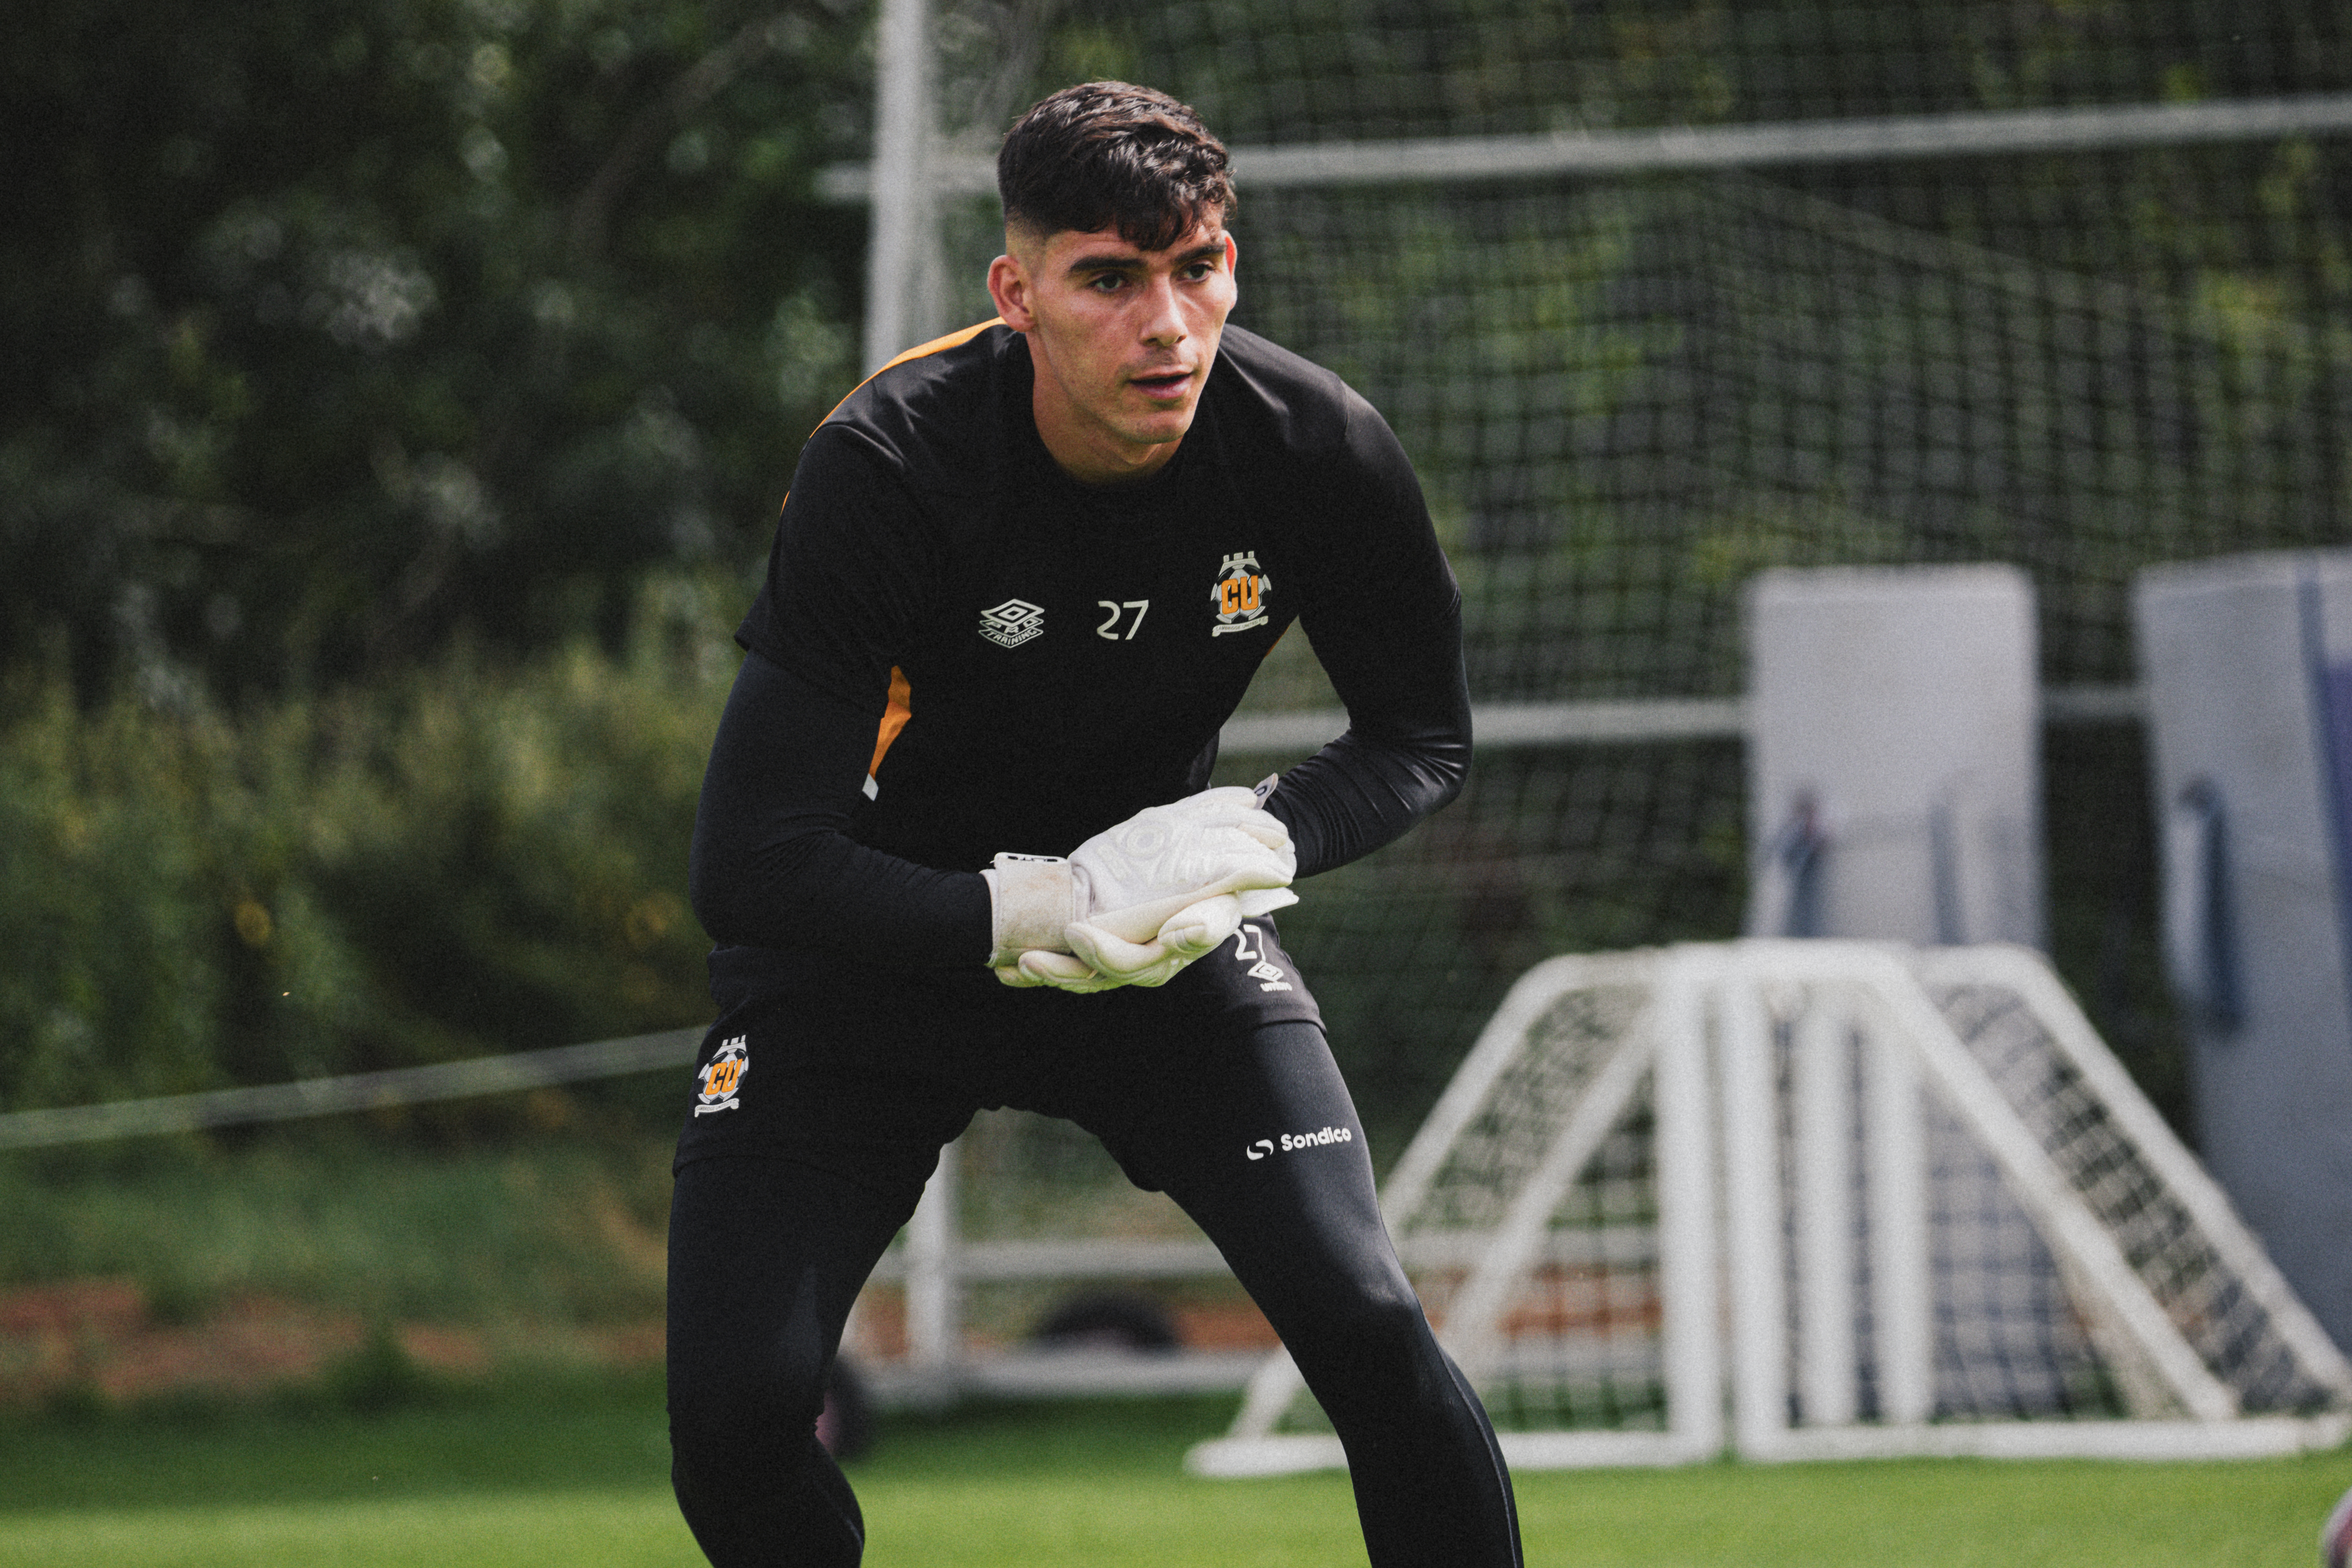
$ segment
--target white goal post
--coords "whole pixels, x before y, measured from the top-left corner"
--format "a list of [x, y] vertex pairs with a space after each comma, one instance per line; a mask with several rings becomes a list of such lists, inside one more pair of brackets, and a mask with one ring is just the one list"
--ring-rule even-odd
[[[1682, 1464], [1732, 1452], [1754, 1461], [1925, 1456], [2188, 1458], [2281, 1454], [2336, 1445], [2352, 1434], [2352, 1367], [2294, 1295], [2224, 1197], [2125, 1073], [2038, 954], [2008, 945], [1927, 950], [1853, 942], [1753, 941], [1549, 960], [1517, 982], [1389, 1179], [1382, 1210], [1444, 1344], [1489, 1402], [1508, 1461], [1520, 1468]], [[1188, 1457], [1194, 1472], [1230, 1477], [1341, 1466], [1345, 1457], [1285, 1353], [1261, 1367], [1232, 1431]], [[2004, 1218], [1946, 1198], [1972, 1189], [1944, 1175], [1988, 1162], [2030, 1221], [2031, 1235], [1989, 1235]]]

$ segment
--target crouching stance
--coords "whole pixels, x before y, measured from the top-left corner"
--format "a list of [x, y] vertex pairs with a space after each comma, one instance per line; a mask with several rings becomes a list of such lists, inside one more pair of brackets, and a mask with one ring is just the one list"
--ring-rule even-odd
[[[1367, 1146], [1307, 987], [1272, 920], [1299, 881], [1389, 843], [1459, 791], [1470, 751], [1457, 594], [1408, 461], [1380, 416], [1335, 376], [1239, 328], [1225, 152], [1186, 108], [1150, 89], [1097, 82], [1048, 97], [1010, 132], [998, 163], [1008, 247], [988, 276], [999, 319], [912, 351], [862, 385], [814, 433], [800, 459], [761, 591], [737, 636], [748, 651], [711, 753], [693, 847], [694, 906], [710, 933], [718, 1020], [705, 1045], [679, 1149], [670, 1244], [669, 1382], [675, 1486], [684, 1516], [716, 1568], [845, 1568], [860, 1561], [865, 1528], [852, 1489], [814, 1436], [826, 1373], [853, 1300], [949, 1143], [980, 1108], [1012, 1106], [1069, 1119], [1097, 1136], [1139, 1186], [1168, 1192], [1214, 1241], [1284, 1341], [1344, 1442], [1373, 1568], [1505, 1568], [1520, 1561], [1509, 1481], [1483, 1409], [1433, 1337], [1379, 1219]], [[1349, 714], [1348, 733], [1257, 791], [1208, 787], [1219, 732], [1269, 647], [1301, 621]]]

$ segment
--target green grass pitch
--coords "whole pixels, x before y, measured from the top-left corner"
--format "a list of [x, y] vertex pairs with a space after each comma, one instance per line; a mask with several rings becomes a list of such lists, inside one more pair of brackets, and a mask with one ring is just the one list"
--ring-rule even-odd
[[[694, 1568], [701, 1562], [667, 1498], [657, 1389], [506, 1389], [380, 1415], [199, 1413], [0, 1426], [0, 1563], [64, 1568], [246, 1568], [282, 1563], [353, 1568]], [[2352, 1479], [2352, 1452], [2279, 1461], [2205, 1465], [1901, 1462], [1780, 1468], [1716, 1465], [1672, 1472], [1529, 1473], [1517, 1479], [1530, 1565], [1548, 1568], [2295, 1568], [2313, 1563], [2318, 1521]], [[940, 1417], [896, 1417], [854, 1474], [868, 1514], [871, 1568], [1287, 1568], [1363, 1563], [1345, 1479], [1332, 1474], [1239, 1483], [1193, 1480], [1177, 1468], [1184, 1446], [1221, 1428], [1230, 1405], [1209, 1400], [989, 1407]]]

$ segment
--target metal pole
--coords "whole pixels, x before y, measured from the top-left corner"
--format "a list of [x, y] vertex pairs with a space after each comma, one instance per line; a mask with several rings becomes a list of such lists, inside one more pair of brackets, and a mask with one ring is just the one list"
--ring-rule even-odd
[[1722, 1447], [1724, 1403], [1712, 1097], [1706, 1063], [1706, 1002], [1709, 969], [1697, 953], [1683, 949], [1668, 961], [1656, 980], [1657, 1051], [1654, 1105], [1657, 1130], [1659, 1286], [1669, 1425], [1685, 1458], [1712, 1458]]
[[1727, 976], [1718, 996], [1721, 1133], [1726, 1190], [1725, 1221], [1731, 1328], [1734, 1442], [1742, 1458], [1757, 1460], [1775, 1458], [1777, 1441], [1788, 1428], [1787, 1318], [1774, 1042], [1757, 973], [1742, 968]]
[[1853, 1033], [1838, 987], [1818, 984], [1805, 989], [1805, 1008], [1795, 1027], [1792, 1079], [1798, 1211], [1800, 1392], [1804, 1420], [1811, 1426], [1849, 1426], [1856, 1419], [1858, 1405], [1854, 1301]]
[[961, 1351], [961, 1295], [958, 1262], [958, 1171], [961, 1144], [947, 1144], [907, 1229], [907, 1291], [908, 1361], [921, 1381], [919, 1397], [935, 1402], [951, 1397]]
[[937, 198], [932, 175], [935, 149], [928, 0], [881, 0], [877, 26], [877, 114], [869, 247], [868, 295], [863, 348], [864, 369], [869, 374], [908, 347], [937, 334], [939, 252]]
[[[877, 20], [877, 110], [866, 310], [862, 361], [867, 374], [937, 332], [938, 228], [931, 165], [935, 157], [928, 0], [882, 0]], [[961, 1350], [960, 1294], [956, 1268], [956, 1144], [947, 1147], [908, 1228], [907, 1292], [909, 1359], [939, 1398], [947, 1395]]]
[[1916, 1065], [1907, 1044], [1898, 1037], [1880, 1008], [1871, 1013], [1864, 1047], [1866, 1195], [1873, 1301], [1873, 1328], [1880, 1419], [1892, 1426], [1916, 1426], [1931, 1419], [1935, 1400], [1932, 1269], [1927, 1155]]

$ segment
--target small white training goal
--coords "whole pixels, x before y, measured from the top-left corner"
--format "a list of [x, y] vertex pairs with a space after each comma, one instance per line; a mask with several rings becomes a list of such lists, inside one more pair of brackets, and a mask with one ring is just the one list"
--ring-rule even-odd
[[[1904, 1456], [2180, 1458], [2257, 1456], [2332, 1446], [2352, 1435], [2352, 1367], [2292, 1292], [2222, 1194], [2139, 1092], [2037, 953], [2005, 946], [1924, 950], [1848, 942], [1756, 941], [1547, 961], [1516, 984], [1388, 1181], [1382, 1208], [1443, 1342], [1486, 1398], [1510, 1463], [1521, 1468], [1687, 1463], [1732, 1451], [1755, 1460]], [[1342, 1466], [1345, 1456], [1286, 1354], [1259, 1370], [1231, 1434], [1192, 1450], [1196, 1473], [1234, 1476]]]

